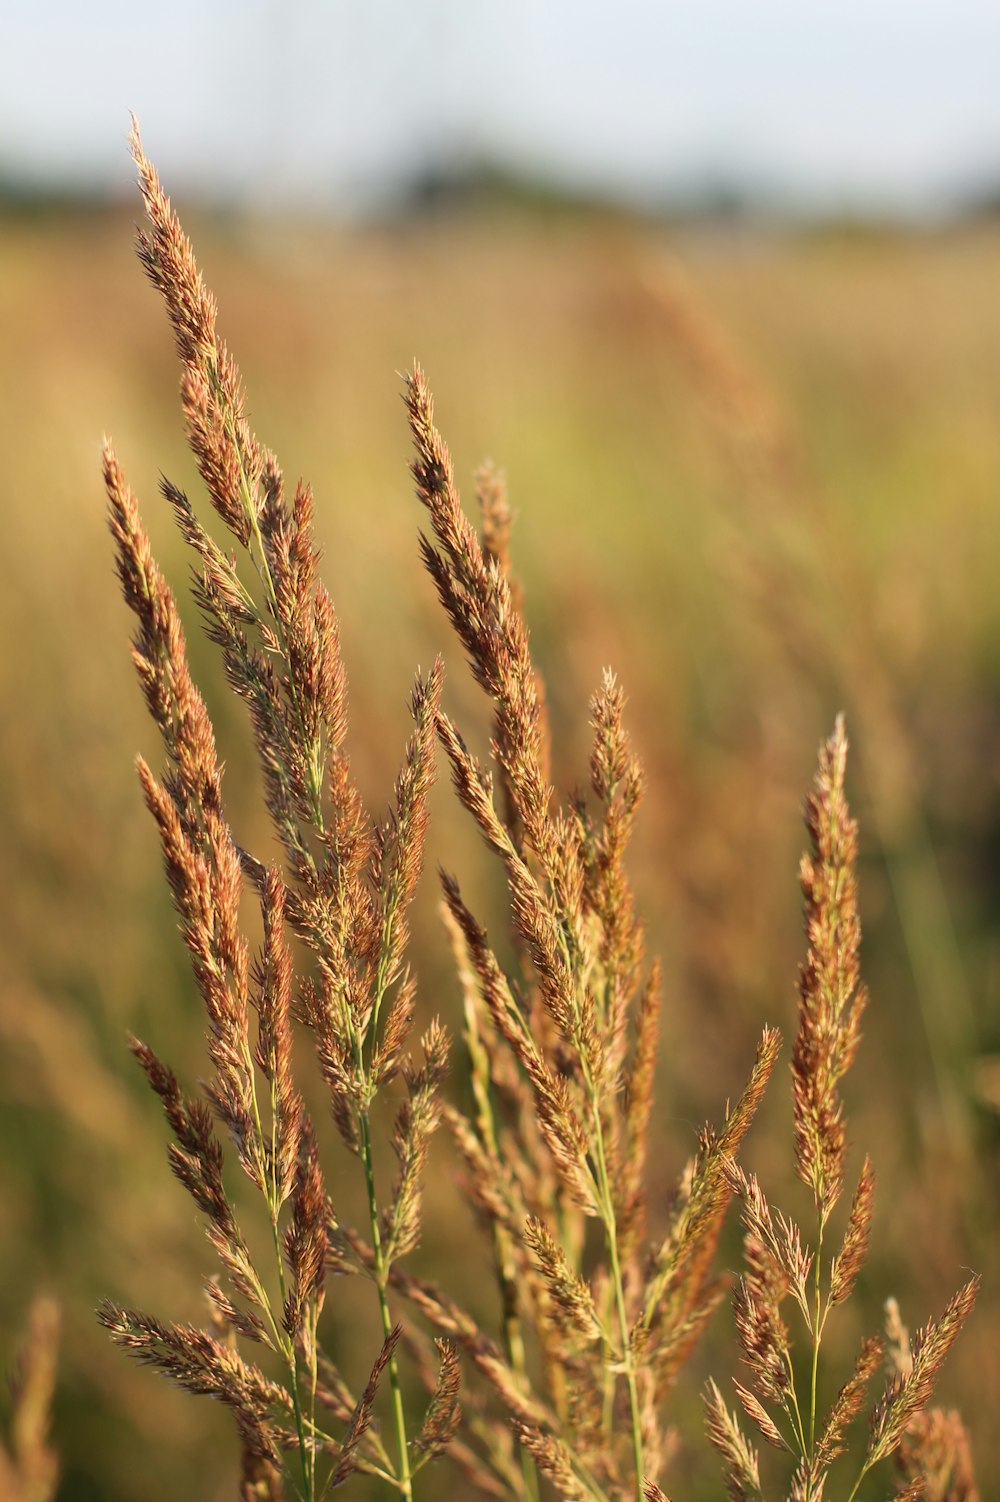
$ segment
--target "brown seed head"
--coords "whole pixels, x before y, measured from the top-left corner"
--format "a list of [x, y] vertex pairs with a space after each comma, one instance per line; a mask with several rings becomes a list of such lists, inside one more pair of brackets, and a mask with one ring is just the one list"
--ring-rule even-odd
[[844, 1173], [845, 1133], [837, 1085], [853, 1060], [860, 1038], [860, 1019], [867, 998], [858, 984], [858, 955], [860, 939], [855, 877], [857, 827], [848, 810], [844, 790], [847, 747], [843, 718], [838, 716], [833, 736], [821, 750], [816, 783], [806, 805], [806, 817], [812, 852], [803, 858], [801, 870], [808, 952], [800, 977], [799, 1029], [792, 1058], [797, 1170], [812, 1192], [825, 1221], [840, 1195]]

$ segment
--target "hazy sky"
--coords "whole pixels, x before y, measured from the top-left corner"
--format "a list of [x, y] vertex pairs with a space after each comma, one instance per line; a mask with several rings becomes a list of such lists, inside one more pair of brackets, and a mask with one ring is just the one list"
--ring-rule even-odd
[[1000, 0], [617, 0], [201, 0], [0, 0], [0, 168], [28, 176], [124, 184], [130, 176], [123, 144], [130, 107], [138, 112], [148, 148], [169, 182], [181, 187], [358, 204], [427, 158], [485, 154], [618, 192], [648, 192], [707, 172], [723, 178], [762, 177], [816, 201], [884, 202], [900, 208], [933, 206], [962, 188], [1000, 178]]

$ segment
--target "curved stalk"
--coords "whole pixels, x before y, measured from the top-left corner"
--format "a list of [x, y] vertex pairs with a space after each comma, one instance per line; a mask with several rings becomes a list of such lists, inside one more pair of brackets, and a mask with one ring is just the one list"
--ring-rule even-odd
[[[366, 1109], [359, 1112], [362, 1158], [365, 1172], [371, 1230], [374, 1271], [384, 1338], [388, 1338], [393, 1328], [387, 1294], [388, 1272], [383, 1252], [372, 1154], [369, 1115]], [[392, 1398], [393, 1419], [399, 1453], [399, 1469], [396, 1484], [405, 1502], [412, 1502], [413, 1494], [405, 1414], [397, 1362], [394, 1353], [387, 1364]]]

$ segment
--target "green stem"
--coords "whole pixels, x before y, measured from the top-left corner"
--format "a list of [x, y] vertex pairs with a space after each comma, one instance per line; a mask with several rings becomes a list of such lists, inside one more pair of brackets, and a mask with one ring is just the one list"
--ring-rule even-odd
[[[271, 1225], [281, 1303], [284, 1308], [286, 1296], [286, 1283], [278, 1222], [280, 1210], [277, 1201], [275, 1154], [273, 1150], [274, 1136], [274, 1114], [272, 1108], [272, 1151], [266, 1163], [264, 1150], [265, 1140], [257, 1093], [256, 1074], [248, 1040], [244, 1038], [244, 1059], [248, 1071], [254, 1126], [261, 1154], [260, 1168]], [[294, 1342], [277, 1322], [267, 1301], [266, 1310], [273, 1335], [288, 1367], [303, 1479], [305, 1502], [315, 1502], [315, 1453], [311, 1441], [307, 1441], [305, 1420], [300, 1396], [298, 1365]], [[271, 1176], [268, 1182], [268, 1166]]]
[[791, 1404], [790, 1414], [793, 1419], [803, 1459], [807, 1458], [808, 1450], [805, 1437], [805, 1431], [803, 1423], [794, 1380], [794, 1374], [791, 1369], [791, 1363], [786, 1360], [786, 1366], [788, 1370], [789, 1382], [788, 1394]]
[[610, 1187], [599, 1106], [595, 1095], [594, 1102], [595, 1140], [599, 1188], [602, 1201], [601, 1209], [604, 1222], [610, 1261], [622, 1351], [622, 1357], [629, 1394], [632, 1445], [637, 1502], [644, 1502], [644, 1462], [640, 1402], [619, 1254], [616, 1219]]
[[[389, 1338], [393, 1325], [387, 1295], [388, 1270], [383, 1252], [374, 1174], [369, 1117], [367, 1109], [359, 1111], [362, 1157], [366, 1180], [375, 1278], [384, 1338]], [[405, 1502], [412, 1502], [413, 1494], [404, 1406], [396, 1359], [394, 1355], [390, 1357], [388, 1369], [392, 1400], [393, 1416], [399, 1454], [399, 1471], [396, 1484]]]
[[[384, 1338], [388, 1339], [393, 1327], [387, 1292], [389, 1270], [383, 1250], [373, 1160], [369, 1111], [366, 1104], [358, 1113], [361, 1138], [362, 1158], [365, 1174], [375, 1278]], [[385, 918], [371, 1014], [363, 1037], [355, 1033], [354, 1042], [356, 1064], [360, 1077], [365, 1081], [364, 1038], [376, 1038], [380, 1008], [388, 986], [388, 959], [397, 904], [391, 904]], [[397, 1361], [393, 1353], [388, 1366], [394, 1424], [399, 1454], [399, 1470], [396, 1483], [404, 1502], [412, 1502], [413, 1490], [404, 1406]]]
[[[517, 1297], [516, 1270], [510, 1233], [498, 1219], [492, 1225], [494, 1257], [501, 1294], [504, 1346], [512, 1369], [526, 1389], [527, 1385], [527, 1361]], [[467, 997], [465, 1004], [466, 1040], [471, 1066], [471, 1080], [480, 1133], [488, 1149], [499, 1164], [500, 1158], [496, 1126], [489, 1086], [490, 1078], [489, 1060], [480, 1034], [474, 1005]], [[539, 1485], [536, 1463], [525, 1446], [518, 1446], [521, 1471], [529, 1501], [539, 1502]]]
[[[289, 1338], [284, 1349], [291, 1379], [293, 1406], [299, 1443], [304, 1487], [304, 1495], [308, 1502], [313, 1502], [315, 1495], [315, 1454], [313, 1445], [306, 1435], [306, 1422], [302, 1404], [299, 1381], [298, 1364], [293, 1342]], [[286, 1298], [286, 1284], [281, 1247], [276, 1215], [272, 1212], [272, 1233], [279, 1278], [279, 1286], [283, 1306]]]
[[817, 1206], [818, 1221], [817, 1238], [814, 1266], [814, 1291], [813, 1344], [811, 1372], [809, 1437], [809, 1453], [811, 1459], [815, 1444], [819, 1356], [822, 1332], [822, 1309], [821, 1266], [824, 1228], [825, 1224], [822, 1207]]
[[853, 1502], [866, 1475], [870, 1467], [867, 1463], [862, 1469], [847, 1498], [847, 1502]]

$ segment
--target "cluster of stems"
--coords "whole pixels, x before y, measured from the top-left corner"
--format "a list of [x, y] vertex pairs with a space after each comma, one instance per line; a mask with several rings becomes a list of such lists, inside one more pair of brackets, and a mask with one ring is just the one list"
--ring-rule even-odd
[[[195, 596], [233, 691], [247, 706], [280, 863], [261, 861], [229, 824], [212, 722], [190, 672], [177, 603], [153, 556], [137, 503], [110, 445], [103, 466], [122, 592], [137, 621], [132, 657], [166, 757], [159, 775], [140, 759], [139, 773], [206, 1016], [210, 1077], [193, 1097], [145, 1041], [132, 1044], [172, 1130], [171, 1166], [202, 1212], [222, 1273], [208, 1283], [212, 1328], [168, 1322], [107, 1302], [100, 1315], [119, 1344], [191, 1391], [213, 1396], [233, 1412], [242, 1444], [242, 1497], [277, 1502], [287, 1487], [313, 1502], [360, 1470], [412, 1502], [415, 1475], [445, 1451], [479, 1494], [522, 1501], [633, 1502], [663, 1498], [664, 1410], [683, 1365], [728, 1286], [714, 1268], [719, 1231], [734, 1193], [743, 1204], [747, 1267], [734, 1295], [739, 1336], [753, 1385], [736, 1384], [743, 1410], [767, 1441], [794, 1458], [789, 1502], [817, 1502], [883, 1351], [870, 1339], [825, 1419], [818, 1412], [821, 1341], [830, 1312], [849, 1296], [868, 1251], [874, 1174], [866, 1158], [838, 1251], [829, 1255], [829, 1221], [842, 1193], [846, 1141], [839, 1085], [857, 1049], [862, 1008], [854, 866], [856, 831], [844, 798], [846, 739], [839, 721], [806, 810], [812, 848], [802, 867], [808, 942], [793, 1060], [796, 1166], [814, 1204], [812, 1246], [736, 1161], [778, 1055], [778, 1033], [765, 1028], [747, 1084], [718, 1128], [705, 1127], [666, 1207], [650, 1206], [645, 1185], [661, 1015], [659, 966], [648, 963], [624, 862], [644, 784], [624, 723], [625, 694], [609, 671], [592, 699], [589, 793], [558, 801], [551, 784], [545, 699], [509, 561], [510, 508], [498, 473], [478, 474], [479, 530], [466, 517], [424, 375], [416, 366], [405, 384], [416, 490], [429, 522], [422, 558], [492, 714], [491, 769], [479, 761], [442, 705], [442, 663], [415, 680], [412, 725], [388, 810], [376, 817], [365, 806], [347, 756], [347, 688], [333, 603], [319, 578], [311, 491], [302, 483], [288, 497], [279, 466], [250, 429], [237, 365], [218, 335], [215, 305], [136, 131], [132, 144], [149, 225], [139, 236], [139, 258], [165, 303], [180, 358], [187, 437], [226, 541], [222, 546], [185, 493], [165, 480], [162, 492], [195, 559]], [[408, 910], [421, 871], [430, 787], [440, 746], [459, 798], [504, 871], [511, 923], [502, 946], [488, 936], [453, 875], [442, 874], [443, 910], [463, 991], [469, 1109], [444, 1100], [449, 1037], [435, 1018], [411, 1049], [417, 990], [408, 963]], [[492, 1251], [500, 1308], [495, 1338], [446, 1291], [401, 1265], [420, 1240], [423, 1172], [433, 1133], [445, 1119]], [[936, 1455], [955, 1426], [929, 1430], [921, 1452], [913, 1425], [976, 1293], [974, 1280], [906, 1347], [872, 1413], [868, 1444], [848, 1502], [876, 1462], [909, 1443], [903, 1498], [927, 1478], [913, 1455]], [[373, 1288], [382, 1344], [356, 1384], [329, 1355], [328, 1274], [361, 1276]], [[757, 1455], [713, 1384], [708, 1392], [709, 1436], [724, 1455], [731, 1498], [763, 1497]], [[363, 1226], [349, 1225], [326, 1190], [335, 1138], [361, 1174]], [[265, 1206], [270, 1254], [263, 1266], [223, 1163], [230, 1153]], [[390, 1188], [379, 1182], [375, 1154], [391, 1097], [397, 1174]], [[322, 1115], [305, 1095], [295, 1057], [309, 1047], [322, 1082]], [[804, 1380], [782, 1310], [792, 1299], [809, 1336]], [[399, 1362], [404, 1350], [430, 1396], [418, 1423]], [[253, 954], [242, 911], [248, 893], [259, 901], [263, 938]], [[479, 1379], [459, 1408], [460, 1352]]]

